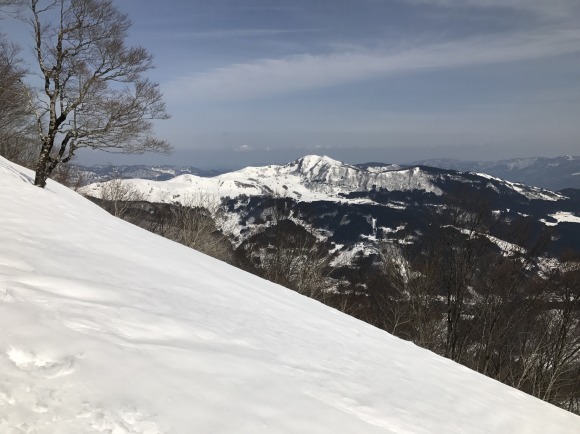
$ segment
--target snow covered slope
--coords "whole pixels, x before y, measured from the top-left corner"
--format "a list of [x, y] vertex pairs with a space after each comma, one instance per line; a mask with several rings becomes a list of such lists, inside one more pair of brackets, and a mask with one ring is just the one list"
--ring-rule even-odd
[[485, 377], [320, 304], [114, 218], [70, 190], [50, 181], [44, 191], [31, 185], [32, 173], [0, 159], [0, 428], [1, 433], [260, 433], [580, 433], [580, 418]]

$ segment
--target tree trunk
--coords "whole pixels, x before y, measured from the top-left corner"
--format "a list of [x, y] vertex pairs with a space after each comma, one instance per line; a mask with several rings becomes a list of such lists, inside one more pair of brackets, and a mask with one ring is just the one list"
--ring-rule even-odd
[[42, 147], [41, 151], [37, 165], [36, 170], [34, 185], [41, 188], [45, 188], [47, 180], [49, 177], [52, 170], [52, 166], [50, 156], [50, 152], [52, 147], [50, 144], [44, 143]]

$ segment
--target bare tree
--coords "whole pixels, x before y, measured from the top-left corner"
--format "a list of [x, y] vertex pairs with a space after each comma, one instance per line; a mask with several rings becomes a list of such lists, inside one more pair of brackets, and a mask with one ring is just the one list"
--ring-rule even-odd
[[71, 160], [79, 148], [99, 149], [115, 153], [169, 152], [171, 147], [167, 142], [152, 137], [152, 120], [168, 118], [158, 85], [143, 77], [144, 73], [152, 68], [152, 56], [143, 47], [127, 47], [125, 41], [131, 23], [127, 16], [118, 11], [111, 0], [30, 0], [31, 24], [33, 29], [35, 54], [43, 85], [37, 93], [29, 93], [29, 103], [36, 117], [36, 128], [41, 144], [36, 170], [35, 185], [44, 187], [47, 179], [56, 167]]
[[558, 267], [553, 271], [553, 275], [549, 282], [553, 287], [549, 294], [547, 309], [544, 314], [543, 328], [548, 338], [538, 368], [541, 372], [537, 377], [541, 380], [536, 386], [537, 396], [547, 401], [566, 407], [570, 410], [580, 412], [580, 263], [576, 253], [569, 256], [563, 256]]
[[19, 12], [22, 6], [24, 6], [27, 0], [0, 0], [0, 20], [5, 16], [2, 15], [17, 15]]
[[136, 188], [129, 182], [118, 177], [115, 177], [107, 182], [101, 184], [99, 194], [103, 202], [102, 207], [114, 216], [128, 220], [128, 214], [131, 209], [132, 202], [144, 201], [145, 195]]
[[450, 199], [446, 218], [449, 223], [438, 228], [434, 224], [431, 229], [433, 248], [430, 254], [438, 264], [439, 275], [437, 283], [444, 293], [446, 301], [446, 320], [447, 330], [444, 356], [456, 361], [460, 362], [464, 351], [469, 329], [469, 323], [465, 321], [466, 308], [473, 293], [473, 288], [477, 281], [478, 265], [484, 254], [485, 246], [481, 236], [489, 231], [485, 221], [491, 214], [491, 210], [487, 204], [475, 203], [467, 192], [460, 192], [457, 196]]
[[22, 6], [25, 2], [25, 0], [0, 0], [0, 8], [9, 7], [15, 7]]
[[328, 253], [328, 246], [318, 242], [315, 236], [290, 220], [284, 219], [247, 239], [237, 250], [238, 256], [236, 265], [241, 268], [312, 298], [322, 300], [327, 296], [326, 292], [331, 286], [329, 279], [329, 267], [330, 257]]
[[6, 35], [0, 34], [0, 154], [11, 161], [28, 167], [32, 167], [37, 149], [33, 144], [31, 131], [32, 121], [31, 113], [27, 109], [26, 89], [22, 81], [26, 72], [19, 54], [21, 49], [15, 44], [7, 40]]
[[218, 222], [222, 220], [223, 209], [220, 202], [201, 192], [182, 199], [181, 204], [173, 207], [169, 221], [169, 228], [163, 236], [171, 239], [213, 257], [231, 263], [233, 249], [228, 237], [218, 226]]

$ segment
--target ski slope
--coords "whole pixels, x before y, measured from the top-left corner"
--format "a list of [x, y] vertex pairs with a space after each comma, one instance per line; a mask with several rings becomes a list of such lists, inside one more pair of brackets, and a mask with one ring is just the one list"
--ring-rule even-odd
[[281, 433], [580, 433], [580, 417], [526, 395], [279, 286], [260, 279], [112, 217], [77, 194], [49, 180], [45, 191], [31, 185], [32, 173], [0, 159], [0, 416], [0, 433]]

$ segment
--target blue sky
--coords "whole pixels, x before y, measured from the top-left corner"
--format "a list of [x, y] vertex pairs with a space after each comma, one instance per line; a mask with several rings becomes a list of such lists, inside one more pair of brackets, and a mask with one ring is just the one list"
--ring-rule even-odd
[[[172, 142], [177, 150], [172, 157], [149, 156], [127, 159], [122, 161], [196, 165], [202, 167], [232, 167], [284, 162], [312, 152], [351, 162], [377, 161], [401, 162], [438, 157], [487, 160], [516, 157], [580, 154], [580, 0], [198, 0], [190, 1], [126, 0], [116, 2], [132, 18], [131, 43], [144, 46], [154, 53], [156, 68], [150, 75], [161, 84], [172, 119], [156, 125], [157, 135]], [[82, 159], [88, 162], [111, 161], [111, 156], [88, 153]]]

